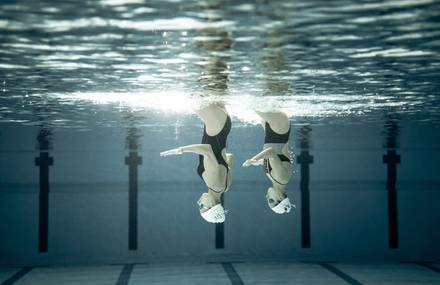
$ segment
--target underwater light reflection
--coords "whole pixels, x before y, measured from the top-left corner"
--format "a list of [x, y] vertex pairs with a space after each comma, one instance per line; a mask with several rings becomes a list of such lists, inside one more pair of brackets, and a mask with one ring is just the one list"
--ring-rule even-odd
[[[258, 110], [268, 112], [281, 110], [291, 117], [316, 117], [339, 116], [339, 117], [364, 114], [387, 107], [405, 108], [406, 103], [392, 100], [385, 96], [369, 96], [361, 101], [357, 96], [337, 95], [327, 95], [275, 96], [227, 95], [206, 97], [194, 95], [188, 95], [185, 91], [176, 90], [172, 91], [144, 92], [78, 92], [66, 94], [53, 94], [61, 100], [60, 104], [74, 104], [78, 101], [85, 101], [89, 103], [100, 105], [108, 105], [115, 104], [138, 111], [149, 111], [153, 110], [166, 113], [192, 114], [196, 109], [201, 108], [214, 101], [224, 102], [230, 115], [244, 123], [257, 124], [261, 121], [253, 110]], [[418, 104], [414, 100], [411, 104]]]

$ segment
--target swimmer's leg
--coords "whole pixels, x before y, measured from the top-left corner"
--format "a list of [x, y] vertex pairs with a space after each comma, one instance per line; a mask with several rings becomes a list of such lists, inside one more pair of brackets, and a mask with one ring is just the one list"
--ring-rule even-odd
[[180, 155], [186, 152], [190, 153], [194, 153], [205, 156], [205, 157], [213, 159], [214, 157], [213, 152], [212, 154], [212, 149], [211, 145], [207, 144], [192, 144], [194, 145], [190, 145], [179, 147], [172, 149], [160, 152], [160, 156]]
[[224, 106], [220, 103], [212, 103], [196, 111], [196, 113], [200, 116], [206, 127], [206, 131], [209, 136], [214, 136], [218, 134], [223, 128], [225, 124], [228, 114]]
[[226, 153], [226, 161], [230, 168], [232, 168], [233, 163], [234, 159], [234, 155], [231, 153]]
[[284, 134], [288, 132], [290, 127], [290, 123], [288, 118], [286, 114], [282, 112], [264, 112], [256, 111], [257, 114], [261, 117], [262, 121], [263, 129], [265, 126], [266, 121], [270, 126], [272, 130], [279, 134]]

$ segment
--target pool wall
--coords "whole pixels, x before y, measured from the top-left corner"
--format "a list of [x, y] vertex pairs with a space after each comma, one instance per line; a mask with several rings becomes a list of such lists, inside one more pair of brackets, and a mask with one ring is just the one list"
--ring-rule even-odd
[[[41, 151], [41, 127], [2, 126], [0, 137], [0, 263], [4, 265], [39, 265], [73, 263], [107, 263], [148, 262], [160, 260], [254, 260], [291, 259], [305, 261], [374, 260], [423, 261], [440, 260], [440, 212], [438, 204], [440, 200], [438, 172], [437, 166], [440, 161], [439, 132], [426, 124], [400, 121], [396, 132], [389, 124], [367, 123], [360, 125], [296, 125], [292, 127], [290, 149], [298, 156], [302, 150], [313, 156], [313, 163], [307, 164], [310, 173], [309, 194], [310, 219], [304, 219], [301, 200], [301, 164], [295, 163], [295, 173], [286, 191], [297, 206], [289, 215], [275, 215], [266, 205], [265, 192], [269, 184], [261, 168], [242, 168], [241, 163], [261, 148], [263, 132], [260, 126], [237, 125], [232, 128], [227, 148], [235, 154], [232, 188], [225, 194], [225, 208], [229, 211], [223, 230], [201, 220], [195, 201], [205, 189], [203, 183], [196, 174], [197, 158], [189, 153], [179, 157], [160, 158], [159, 151], [181, 145], [199, 143], [202, 124], [191, 116], [180, 125], [146, 126], [125, 129], [98, 127], [90, 131], [50, 130], [48, 150]], [[49, 166], [49, 179], [47, 249], [41, 253], [41, 239], [44, 235], [39, 234], [40, 169], [35, 160], [43, 152], [53, 158], [53, 165]], [[384, 157], [391, 148], [400, 158], [400, 163], [396, 163], [397, 173], [397, 248], [390, 248], [389, 214], [387, 184], [390, 179]], [[137, 165], [138, 173], [137, 199], [131, 201], [132, 212], [129, 220], [129, 159], [130, 149], [142, 159], [142, 164]], [[310, 236], [304, 236], [304, 223], [310, 224]], [[133, 242], [129, 246], [129, 231]], [[128, 142], [135, 138], [136, 144]]]

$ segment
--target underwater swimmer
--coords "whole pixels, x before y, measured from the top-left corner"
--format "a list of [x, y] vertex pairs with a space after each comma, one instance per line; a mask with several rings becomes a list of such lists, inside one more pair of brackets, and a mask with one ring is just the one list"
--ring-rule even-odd
[[272, 187], [268, 188], [266, 196], [267, 202], [270, 208], [276, 213], [281, 214], [290, 212], [291, 208], [296, 206], [291, 204], [289, 199], [285, 193], [285, 189], [292, 175], [292, 159], [288, 151], [288, 143], [290, 132], [290, 124], [287, 115], [281, 112], [257, 112], [262, 120], [262, 125], [265, 131], [265, 136], [263, 150], [253, 157], [245, 161], [242, 166], [247, 167], [253, 165], [263, 165], [266, 174], [272, 183]]
[[227, 191], [231, 183], [231, 170], [233, 159], [233, 155], [226, 152], [226, 141], [231, 128], [231, 119], [223, 105], [219, 103], [211, 103], [211, 104], [197, 111], [197, 113], [204, 123], [204, 130], [201, 144], [197, 144], [180, 147], [159, 153], [161, 156], [178, 155], [187, 152], [199, 154], [199, 164], [197, 169], [197, 173], [206, 184], [208, 191], [202, 194], [198, 201], [199, 209], [201, 216], [207, 221], [213, 223], [221, 223], [225, 221], [225, 211], [221, 202], [222, 194]]

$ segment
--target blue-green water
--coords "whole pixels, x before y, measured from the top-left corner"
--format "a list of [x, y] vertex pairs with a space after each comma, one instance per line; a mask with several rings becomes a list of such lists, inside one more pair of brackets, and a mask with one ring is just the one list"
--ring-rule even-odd
[[[128, 263], [183, 259], [215, 261], [281, 259], [324, 261], [357, 260], [438, 261], [440, 251], [438, 166], [440, 161], [439, 135], [440, 119], [440, 1], [419, 0], [369, 1], [211, 1], [148, 0], [50, 1], [1, 0], [0, 5], [0, 265], [50, 265], [62, 263]], [[198, 158], [189, 154], [165, 158], [158, 156], [161, 151], [184, 145], [200, 143], [204, 126], [193, 110], [212, 101], [223, 101], [232, 118], [232, 127], [227, 144], [227, 150], [235, 155], [231, 188], [223, 197], [228, 213], [223, 233], [201, 219], [196, 201], [207, 188], [196, 174]], [[267, 205], [265, 195], [270, 183], [261, 168], [243, 168], [240, 164], [263, 149], [264, 132], [253, 109], [282, 111], [288, 114], [292, 125], [288, 149], [294, 156], [293, 175], [285, 191], [297, 208], [287, 215], [275, 215]], [[389, 239], [395, 233], [399, 248], [392, 248]], [[137, 237], [137, 249], [128, 248], [131, 237]], [[398, 227], [390, 231], [389, 222], [395, 221]], [[38, 229], [40, 224], [47, 225], [46, 231]], [[388, 203], [396, 203], [394, 213]]]

